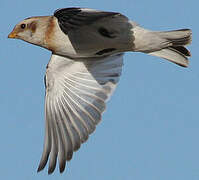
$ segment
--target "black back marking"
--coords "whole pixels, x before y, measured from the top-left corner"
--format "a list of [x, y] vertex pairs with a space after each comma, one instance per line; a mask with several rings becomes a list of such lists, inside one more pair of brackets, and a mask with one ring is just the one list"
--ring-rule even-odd
[[106, 48], [108, 49], [104, 49], [96, 53], [96, 55], [102, 55], [113, 51], [117, 49], [114, 48]]
[[113, 32], [108, 31], [106, 28], [102, 27], [101, 26], [98, 30], [98, 31], [102, 36], [110, 38], [115, 38], [116, 37]]
[[77, 8], [65, 8], [63, 9], [59, 9], [54, 12], [54, 15], [58, 20], [59, 25], [62, 31], [66, 34], [68, 34], [68, 32], [74, 29], [77, 29], [83, 26], [92, 24], [93, 23], [103, 18], [109, 17], [121, 14], [114, 12], [108, 12], [92, 10]]

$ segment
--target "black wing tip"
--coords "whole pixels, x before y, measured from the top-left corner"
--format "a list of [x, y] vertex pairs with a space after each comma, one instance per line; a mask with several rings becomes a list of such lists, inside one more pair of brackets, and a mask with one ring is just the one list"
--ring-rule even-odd
[[[53, 173], [56, 167], [57, 162], [57, 158], [53, 158], [52, 161], [49, 162], [48, 173], [49, 175]], [[56, 155], [56, 157], [57, 157], [57, 156]]]
[[49, 167], [48, 170], [48, 175], [51, 175], [54, 171], [56, 166], [51, 166], [53, 167]]
[[44, 167], [40, 167], [40, 165], [37, 170], [37, 174], [38, 173], [44, 169]]
[[72, 159], [73, 155], [73, 150], [69, 151], [68, 151], [66, 159], [68, 160], [66, 161], [70, 161]]
[[45, 168], [46, 164], [46, 160], [44, 163], [40, 163], [38, 169], [37, 168], [37, 173], [41, 171]]
[[[60, 173], [63, 173], [65, 169], [66, 165], [66, 161], [64, 164], [63, 162], [61, 166], [60, 164], [59, 171], [60, 169]], [[55, 168], [55, 166], [53, 167], [49, 167], [48, 171], [48, 175], [50, 175], [54, 172]], [[39, 166], [37, 170], [37, 174], [38, 173], [43, 170], [45, 166]]]
[[59, 166], [59, 169], [60, 173], [63, 173], [65, 169], [66, 166], [66, 162], [64, 163]]
[[42, 157], [39, 164], [37, 171], [38, 172], [39, 172], [44, 169], [47, 163], [49, 154], [48, 152], [45, 157], [43, 155]]

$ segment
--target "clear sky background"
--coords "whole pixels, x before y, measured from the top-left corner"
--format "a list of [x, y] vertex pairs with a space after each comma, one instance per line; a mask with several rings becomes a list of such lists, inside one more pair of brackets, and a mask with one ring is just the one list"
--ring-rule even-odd
[[[0, 136], [0, 179], [5, 180], [17, 179], [24, 180], [63, 180], [153, 180], [199, 180], [199, 63], [198, 46], [199, 23], [198, 0], [167, 0], [163, 1], [157, 0], [124, 0], [120, 1], [112, 0], [41, 0], [0, 0], [0, 80], [1, 84], [0, 91], [0, 111], [1, 115]], [[36, 172], [43, 148], [44, 130], [44, 86], [43, 79], [46, 65], [52, 53], [46, 50], [21, 41], [8, 39], [7, 36], [15, 24], [27, 17], [41, 15], [51, 15], [57, 8], [70, 7], [72, 6], [85, 7], [103, 10], [121, 12], [144, 27], [153, 30], [171, 30], [190, 27], [193, 31], [193, 43], [189, 48], [192, 53], [189, 68], [182, 68], [159, 58], [139, 53], [126, 53], [125, 58], [125, 63], [121, 80], [103, 116], [103, 120], [89, 139], [73, 157], [72, 161], [68, 164], [65, 172], [61, 176], [57, 168], [53, 175], [47, 176], [47, 168], [40, 173]]]

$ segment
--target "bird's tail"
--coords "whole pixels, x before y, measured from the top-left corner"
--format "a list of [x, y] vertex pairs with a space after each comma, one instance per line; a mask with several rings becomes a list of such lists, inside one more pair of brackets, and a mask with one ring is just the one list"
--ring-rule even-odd
[[187, 49], [185, 46], [191, 43], [192, 37], [192, 33], [190, 29], [183, 29], [179, 30], [163, 32], [156, 32], [159, 36], [168, 41], [171, 45], [168, 46], [168, 47], [160, 49], [160, 50], [148, 53], [151, 55], [160, 57], [168, 60], [181, 66], [186, 67], [187, 67], [189, 63], [188, 58], [189, 56], [190, 58], [191, 54]]
[[155, 31], [149, 31], [140, 27], [136, 27], [134, 30], [135, 44], [135, 51], [143, 52], [151, 55], [160, 57], [168, 60], [174, 63], [184, 67], [187, 67], [189, 63], [188, 58], [192, 54], [187, 49], [185, 46], [191, 43], [192, 37], [192, 31], [189, 29], [183, 29], [171, 31], [163, 31], [159, 32]]

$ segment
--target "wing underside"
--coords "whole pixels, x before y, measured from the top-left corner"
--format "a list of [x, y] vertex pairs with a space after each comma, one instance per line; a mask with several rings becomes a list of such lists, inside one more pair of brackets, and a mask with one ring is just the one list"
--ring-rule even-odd
[[71, 160], [74, 151], [78, 150], [83, 142], [87, 140], [89, 136], [95, 129], [97, 124], [100, 122], [102, 114], [106, 107], [106, 102], [115, 88], [119, 80], [121, 74], [123, 62], [123, 54], [118, 54], [110, 57], [94, 59], [85, 59], [78, 61], [55, 55], [52, 56], [47, 69], [46, 76], [46, 88], [45, 111], [45, 115], [46, 123], [44, 148], [38, 171], [42, 170], [46, 165], [49, 158], [49, 167], [48, 172], [49, 174], [53, 172], [56, 166], [57, 157], [58, 156], [60, 172], [64, 172], [66, 161]]

